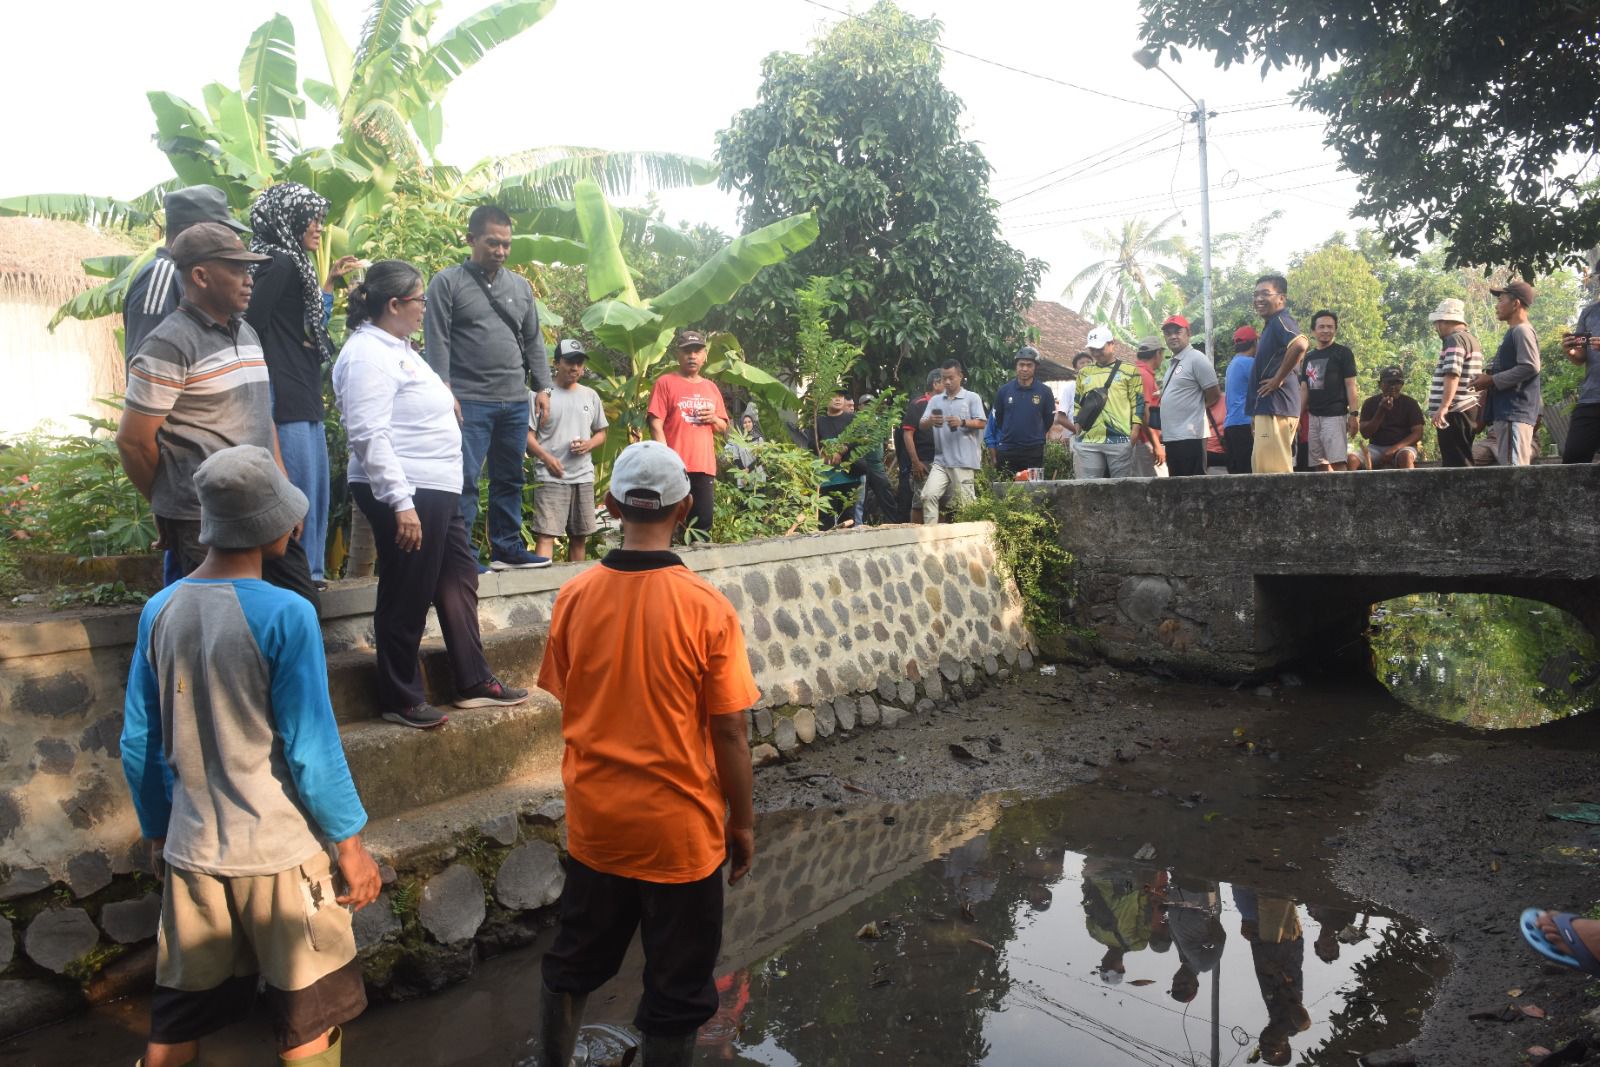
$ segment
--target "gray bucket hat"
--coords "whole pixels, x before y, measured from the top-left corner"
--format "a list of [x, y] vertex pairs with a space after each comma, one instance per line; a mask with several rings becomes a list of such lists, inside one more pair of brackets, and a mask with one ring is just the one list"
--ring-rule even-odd
[[250, 232], [248, 227], [235, 219], [231, 213], [225, 193], [219, 188], [208, 185], [197, 185], [171, 191], [164, 196], [164, 208], [169, 242], [191, 226], [205, 221], [223, 224], [240, 233]]
[[204, 460], [193, 476], [202, 511], [199, 543], [223, 549], [245, 549], [270, 544], [301, 521], [308, 512], [308, 498], [287, 479], [269, 451], [257, 445], [242, 445], [221, 450]]

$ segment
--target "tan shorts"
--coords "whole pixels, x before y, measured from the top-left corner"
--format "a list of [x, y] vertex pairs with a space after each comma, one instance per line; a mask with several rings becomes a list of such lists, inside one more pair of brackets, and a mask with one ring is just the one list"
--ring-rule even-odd
[[1293, 471], [1294, 465], [1298, 417], [1255, 415], [1253, 419], [1253, 442], [1252, 465], [1253, 473], [1289, 473]]
[[593, 482], [571, 483], [541, 482], [536, 489], [533, 525], [533, 531], [540, 536], [552, 537], [571, 536], [587, 536], [598, 531]]
[[151, 1040], [171, 1044], [196, 1040], [248, 1015], [259, 975], [264, 980], [280, 1049], [294, 1048], [359, 1015], [367, 1004], [349, 910], [337, 903], [329, 856], [320, 852], [298, 866], [270, 876], [221, 877], [168, 866], [158, 940], [156, 987], [151, 1006]]

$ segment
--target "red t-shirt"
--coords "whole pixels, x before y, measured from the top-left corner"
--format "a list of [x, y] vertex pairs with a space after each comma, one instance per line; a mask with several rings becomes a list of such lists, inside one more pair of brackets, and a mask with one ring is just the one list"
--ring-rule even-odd
[[654, 385], [647, 415], [662, 420], [666, 444], [681, 457], [688, 472], [713, 475], [717, 472], [714, 428], [709, 422], [699, 423], [690, 421], [692, 417], [714, 415], [724, 420], [728, 418], [721, 394], [715, 384], [706, 379], [688, 380], [675, 370], [660, 377]]

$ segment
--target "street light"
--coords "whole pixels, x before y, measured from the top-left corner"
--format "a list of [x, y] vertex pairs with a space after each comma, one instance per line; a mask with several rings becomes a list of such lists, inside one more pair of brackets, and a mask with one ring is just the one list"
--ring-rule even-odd
[[1214, 350], [1212, 290], [1207, 131], [1206, 123], [1208, 114], [1203, 101], [1192, 96], [1163, 68], [1159, 66], [1160, 48], [1149, 47], [1137, 50], [1133, 55], [1134, 60], [1145, 69], [1159, 71], [1195, 106], [1191, 118], [1197, 125], [1201, 203], [1202, 254], [1203, 262], [1203, 290], [1206, 354], [1215, 364], [1217, 357]]

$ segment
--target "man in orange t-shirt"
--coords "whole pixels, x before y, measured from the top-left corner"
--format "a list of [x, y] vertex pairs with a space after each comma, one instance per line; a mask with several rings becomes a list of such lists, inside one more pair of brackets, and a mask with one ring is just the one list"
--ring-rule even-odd
[[722, 396], [716, 385], [699, 375], [707, 357], [706, 338], [700, 331], [685, 330], [679, 334], [676, 344], [679, 369], [664, 375], [655, 382], [647, 412], [652, 438], [667, 445], [682, 459], [689, 476], [693, 500], [689, 520], [708, 540], [712, 529], [714, 488], [717, 466], [715, 434], [727, 432], [729, 420]]
[[670, 550], [673, 533], [692, 507], [689, 475], [679, 455], [658, 441], [631, 444], [614, 463], [605, 508], [622, 522], [623, 546], [562, 586], [554, 606], [538, 684], [563, 702], [563, 764], [569, 854], [557, 939], [543, 959], [542, 1061], [548, 1067], [567, 1067], [587, 995], [615, 974], [638, 927], [647, 963], [635, 1024], [645, 1036], [644, 1063], [652, 1065], [689, 1064], [697, 1030], [719, 1007], [712, 971], [720, 948], [723, 896], [718, 871], [727, 860], [729, 885], [748, 872], [754, 855], [752, 781], [744, 712], [759, 699], [736, 610], [719, 591], [689, 570]]

